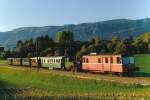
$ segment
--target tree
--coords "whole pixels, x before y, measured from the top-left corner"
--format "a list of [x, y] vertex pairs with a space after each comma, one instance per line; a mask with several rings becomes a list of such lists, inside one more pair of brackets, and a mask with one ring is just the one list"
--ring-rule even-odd
[[83, 54], [87, 54], [88, 51], [85, 45], [83, 45], [80, 50], [81, 51], [78, 51], [76, 55], [77, 57], [81, 57]]
[[99, 36], [95, 36], [94, 41], [95, 39], [95, 46], [99, 46], [100, 42], [101, 41]]
[[24, 51], [25, 53], [24, 45], [22, 41], [23, 40], [20, 40], [17, 42], [16, 51], [19, 57], [24, 57], [25, 55]]
[[113, 48], [113, 44], [112, 43], [108, 43], [107, 46], [108, 51], [109, 53], [113, 53], [114, 49]]
[[150, 42], [148, 45], [148, 50], [150, 53]]
[[143, 41], [141, 38], [138, 38], [134, 40], [136, 41], [132, 44], [135, 46], [136, 52], [137, 53], [148, 53], [148, 43], [144, 42]]
[[61, 56], [62, 55], [60, 50], [55, 50], [55, 56]]
[[6, 58], [6, 54], [4, 52], [0, 52], [0, 59], [5, 59]]
[[143, 42], [150, 43], [150, 33], [145, 33], [139, 37]]
[[116, 43], [121, 42], [120, 38], [117, 36], [113, 36], [112, 39], [112, 44], [118, 44]]
[[122, 42], [120, 43], [118, 43], [115, 50], [115, 54], [125, 54], [126, 52], [126, 47], [124, 43]]
[[57, 43], [61, 43], [62, 41], [62, 32], [57, 32], [55, 36], [55, 42]]
[[65, 30], [66, 31], [58, 32], [56, 33], [55, 40], [58, 45], [57, 44], [57, 48], [58, 48], [62, 51], [60, 51], [62, 55], [66, 55], [66, 54], [70, 56], [73, 56], [73, 51], [72, 53], [73, 49], [73, 46], [74, 36], [73, 32]]
[[29, 58], [33, 57], [33, 52], [32, 54], [31, 52], [27, 54], [28, 59]]
[[90, 41], [91, 46], [92, 45], [95, 44], [95, 39], [93, 37]]
[[62, 42], [65, 43], [70, 43], [74, 41], [74, 36], [73, 32], [69, 31], [63, 31], [62, 34]]
[[47, 56], [54, 56], [54, 50], [52, 48], [48, 48], [45, 50], [43, 51], [45, 52]]

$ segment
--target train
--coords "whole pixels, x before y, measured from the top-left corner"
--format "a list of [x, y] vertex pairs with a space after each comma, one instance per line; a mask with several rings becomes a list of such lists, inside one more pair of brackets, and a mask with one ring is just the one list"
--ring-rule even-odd
[[126, 55], [119, 54], [117, 55], [113, 55], [109, 54], [105, 55], [98, 55], [93, 53], [93, 54], [88, 55], [84, 55], [82, 58], [82, 70], [85, 71], [89, 71], [103, 73], [108, 73], [122, 75], [127, 75], [129, 76], [135, 74], [135, 71], [138, 71], [139, 69], [135, 64], [135, 60], [134, 56]]
[[65, 69], [65, 63], [69, 62], [68, 57], [62, 56], [58, 56], [56, 57], [40, 57], [26, 58], [8, 58], [7, 61], [9, 65], [19, 66], [30, 67], [40, 68], [53, 69]]
[[[90, 53], [92, 54], [84, 55], [81, 57], [70, 62], [68, 57], [62, 56], [44, 57], [25, 58], [8, 58], [8, 64], [10, 65], [21, 66], [28, 67], [43, 68], [52, 69], [67, 70], [72, 71], [70, 70], [77, 71], [88, 72], [92, 72], [108, 74], [108, 73], [115, 74], [123, 76], [123, 75], [127, 75], [129, 76], [134, 75], [134, 74], [139, 68], [135, 66], [135, 60], [134, 56], [124, 55], [120, 54], [114, 55], [110, 54], [104, 55], [99, 55], [95, 53]], [[68, 66], [67, 66], [68, 64], [66, 63], [72, 63]]]

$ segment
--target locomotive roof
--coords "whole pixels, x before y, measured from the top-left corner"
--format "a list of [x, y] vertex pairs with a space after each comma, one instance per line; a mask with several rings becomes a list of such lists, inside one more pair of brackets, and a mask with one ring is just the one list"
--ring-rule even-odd
[[[83, 55], [83, 58], [84, 56], [131, 56], [131, 55], [123, 55], [123, 54], [87, 54], [87, 55]], [[132, 56], [134, 56], [132, 55]]]

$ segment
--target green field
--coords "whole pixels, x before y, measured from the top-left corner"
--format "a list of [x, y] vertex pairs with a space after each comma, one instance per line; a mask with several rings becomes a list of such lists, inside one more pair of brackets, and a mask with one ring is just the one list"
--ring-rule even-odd
[[[46, 99], [52, 99], [56, 100], [61, 99], [67, 100], [74, 99], [84, 100], [87, 99], [87, 100], [91, 99], [96, 100], [94, 99], [117, 100], [115, 99], [129, 100], [133, 99], [134, 100], [149, 100], [150, 98], [150, 86], [145, 86], [138, 84], [126, 84], [120, 83], [116, 81], [113, 82], [101, 80], [87, 79], [73, 77], [68, 75], [68, 76], [62, 74], [60, 74], [64, 72], [55, 71], [57, 72], [51, 71], [38, 71], [34, 69], [27, 68], [23, 68], [9, 67], [6, 63], [6, 61], [0, 61], [0, 100], [6, 100], [9, 98], [18, 100], [23, 99], [30, 99], [32, 100], [37, 99], [41, 100]], [[141, 69], [140, 73], [150, 73], [149, 66], [149, 55], [136, 55], [136, 62]], [[118, 79], [125, 79], [129, 80], [131, 78], [119, 78], [118, 76]], [[101, 76], [96, 75], [100, 78]], [[147, 79], [150, 81], [148, 77]]]
[[137, 73], [142, 75], [149, 76], [150, 78], [150, 54], [141, 54], [139, 55], [135, 55], [135, 59], [136, 65], [137, 66], [140, 68], [140, 71]]

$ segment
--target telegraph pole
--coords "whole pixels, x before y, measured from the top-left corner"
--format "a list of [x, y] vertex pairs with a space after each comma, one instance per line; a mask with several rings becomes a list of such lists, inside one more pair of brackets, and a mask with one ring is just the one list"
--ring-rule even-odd
[[37, 71], [39, 71], [40, 65], [38, 57], [38, 40], [36, 40], [36, 52], [37, 64], [38, 65], [37, 68], [38, 66]]

